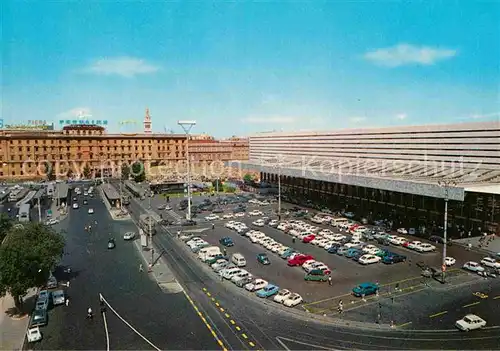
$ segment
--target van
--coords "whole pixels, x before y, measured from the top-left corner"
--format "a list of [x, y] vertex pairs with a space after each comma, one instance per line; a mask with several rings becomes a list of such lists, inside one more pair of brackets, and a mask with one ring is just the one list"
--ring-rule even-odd
[[206, 247], [199, 250], [198, 255], [198, 256], [201, 260], [205, 261], [207, 256], [212, 255], [221, 254], [220, 248], [216, 246], [209, 246], [211, 247]]
[[239, 253], [236, 253], [232, 255], [232, 260], [231, 258], [232, 263], [233, 263], [238, 267], [242, 267], [246, 266], [246, 261], [243, 255]]

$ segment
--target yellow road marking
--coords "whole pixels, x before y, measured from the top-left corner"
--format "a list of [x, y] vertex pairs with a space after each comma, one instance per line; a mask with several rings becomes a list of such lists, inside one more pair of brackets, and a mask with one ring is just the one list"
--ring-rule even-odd
[[215, 298], [213, 297], [210, 299], [214, 302], [215, 302]]
[[220, 308], [220, 311], [222, 312], [226, 311], [222, 308]]
[[249, 344], [251, 347], [255, 347], [255, 344], [253, 342], [249, 342]]
[[186, 298], [197, 313], [200, 318], [212, 335], [215, 340], [219, 344], [223, 351], [228, 351], [224, 344], [215, 332], [211, 326], [198, 308], [194, 302], [185, 290], [183, 290], [183, 292]]
[[397, 326], [399, 328], [404, 327], [410, 324], [412, 324], [411, 320], [410, 322], [407, 322]]
[[247, 335], [243, 333], [242, 336], [243, 338], [248, 339], [248, 336]]
[[230, 323], [233, 325], [235, 325], [235, 321], [234, 320], [230, 320]]
[[238, 326], [234, 327], [239, 331], [242, 329]]
[[498, 296], [497, 296], [493, 298], [494, 300], [499, 299], [500, 299], [500, 295]]
[[464, 308], [470, 307], [476, 305], [480, 304], [480, 301], [476, 302], [462, 306]]
[[443, 315], [449, 312], [447, 311], [443, 311], [438, 313], [428, 316], [430, 317], [428, 318], [432, 318]]
[[210, 297], [212, 295], [208, 292], [205, 294]]
[[228, 318], [230, 318], [230, 315], [226, 313], [225, 312], [225, 317]]
[[206, 288], [202, 288], [202, 289], [205, 293], [207, 290]]
[[218, 308], [220, 306], [218, 302], [215, 303], [215, 304]]

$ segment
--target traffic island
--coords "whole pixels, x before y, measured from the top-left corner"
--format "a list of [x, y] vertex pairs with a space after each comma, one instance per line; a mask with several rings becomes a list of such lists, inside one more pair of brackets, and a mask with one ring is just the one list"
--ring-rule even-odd
[[119, 209], [120, 208], [113, 208], [109, 201], [108, 200], [101, 185], [97, 188], [99, 189], [99, 193], [109, 213], [113, 220], [127, 220], [131, 219], [131, 217], [127, 210], [123, 208]]

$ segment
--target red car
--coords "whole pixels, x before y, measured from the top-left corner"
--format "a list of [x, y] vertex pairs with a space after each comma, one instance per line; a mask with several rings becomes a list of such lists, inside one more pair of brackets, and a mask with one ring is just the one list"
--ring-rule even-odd
[[305, 236], [302, 241], [305, 243], [309, 243], [316, 238], [316, 235], [312, 234]]
[[302, 266], [306, 261], [315, 259], [314, 258], [314, 257], [310, 255], [298, 255], [292, 259], [289, 259], [288, 261], [288, 265], [291, 266]]
[[403, 247], [408, 248], [408, 245], [412, 242], [407, 241], [403, 243], [402, 246]]
[[350, 226], [348, 230], [351, 232], [353, 231], [360, 226], [359, 224], [355, 224], [351, 226], [351, 228]]

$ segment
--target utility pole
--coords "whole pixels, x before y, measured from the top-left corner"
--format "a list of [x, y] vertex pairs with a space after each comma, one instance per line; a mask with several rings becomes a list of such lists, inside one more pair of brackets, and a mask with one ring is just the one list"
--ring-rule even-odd
[[281, 220], [281, 166], [279, 163], [278, 168], [278, 216]]
[[448, 209], [449, 191], [450, 187], [456, 186], [456, 182], [452, 180], [444, 180], [438, 182], [439, 186], [444, 188], [444, 200], [445, 204], [444, 213], [444, 222], [443, 239], [442, 274], [442, 283], [444, 284], [446, 281], [446, 267], [447, 245], [447, 241]]
[[186, 135], [186, 156], [187, 166], [186, 164], [187, 171], [186, 178], [188, 209], [187, 219], [191, 221], [191, 190], [190, 167], [189, 144], [190, 135], [189, 134], [192, 127], [196, 125], [196, 121], [183, 121], [179, 120], [178, 123], [183, 129]]
[[148, 199], [148, 207], [149, 225], [149, 231], [150, 241], [149, 239], [150, 246], [149, 244], [151, 255], [151, 265], [153, 264], [154, 260], [154, 252], [152, 238], [152, 229], [151, 206], [151, 196], [149, 196]]
[[41, 201], [40, 203], [41, 196], [39, 196], [38, 199], [38, 210], [39, 222], [42, 222], [41, 205]]

